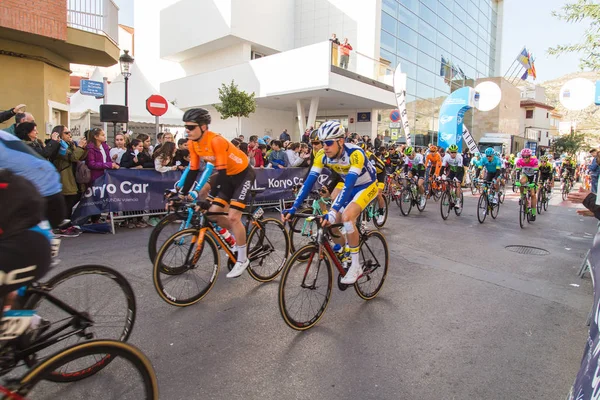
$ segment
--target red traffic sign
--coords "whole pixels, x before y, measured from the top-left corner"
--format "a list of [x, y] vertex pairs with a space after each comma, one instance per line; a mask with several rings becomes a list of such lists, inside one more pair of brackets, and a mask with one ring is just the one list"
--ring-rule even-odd
[[390, 120], [393, 122], [398, 122], [400, 119], [401, 118], [399, 110], [393, 110], [390, 114]]
[[162, 116], [167, 112], [168, 108], [168, 104], [167, 100], [163, 97], [159, 95], [151, 95], [146, 101], [146, 108], [149, 113], [154, 116]]

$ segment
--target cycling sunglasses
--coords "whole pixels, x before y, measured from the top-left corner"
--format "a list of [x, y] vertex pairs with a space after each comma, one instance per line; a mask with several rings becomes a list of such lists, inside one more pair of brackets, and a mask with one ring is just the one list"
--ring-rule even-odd
[[338, 141], [338, 139], [333, 139], [331, 140], [326, 140], [322, 142], [324, 145], [328, 147], [333, 146], [334, 143]]
[[314, 145], [319, 145], [322, 143], [319, 141], [312, 141], [311, 144]]
[[193, 131], [194, 130], [198, 127], [200, 126], [198, 125], [184, 125], [185, 129], [189, 131]]

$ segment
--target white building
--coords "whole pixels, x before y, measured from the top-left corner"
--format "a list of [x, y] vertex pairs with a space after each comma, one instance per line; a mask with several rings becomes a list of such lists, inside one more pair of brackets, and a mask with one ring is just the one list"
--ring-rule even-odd
[[522, 132], [527, 142], [533, 143], [542, 148], [548, 148], [553, 138], [558, 135], [558, 129], [561, 115], [556, 112], [554, 107], [546, 103], [545, 87], [535, 86], [524, 88], [521, 93], [521, 101], [520, 105], [521, 109], [520, 124], [519, 132]]
[[[182, 109], [201, 106], [214, 110], [212, 129], [230, 138], [236, 135], [237, 119], [221, 120], [211, 104], [219, 103], [218, 88], [234, 80], [241, 90], [255, 93], [258, 107], [256, 113], [242, 120], [242, 132], [247, 138], [250, 134], [277, 136], [285, 128], [296, 140], [306, 127], [315, 126], [327, 119], [338, 119], [352, 132], [371, 135], [377, 132], [379, 110], [394, 108], [396, 103], [392, 85], [393, 70], [384, 62], [380, 62], [380, 40], [382, 11], [381, 0], [262, 0], [258, 2], [243, 0], [181, 0], [160, 11], [160, 55], [162, 59], [179, 63], [185, 74], [182, 78], [163, 82], [160, 87], [160, 92]], [[339, 67], [339, 52], [332, 50], [329, 39], [334, 32], [341, 41], [347, 37], [353, 48], [347, 70]], [[202, 21], [202, 28], [191, 22], [183, 16], [189, 16]]]

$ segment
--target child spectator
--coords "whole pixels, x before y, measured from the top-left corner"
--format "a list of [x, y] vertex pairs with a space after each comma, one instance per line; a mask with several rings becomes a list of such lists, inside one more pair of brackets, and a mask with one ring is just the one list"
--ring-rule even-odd
[[289, 162], [287, 156], [285, 152], [281, 147], [282, 145], [280, 140], [272, 140], [271, 143], [271, 151], [268, 157], [269, 166], [273, 168], [278, 169], [284, 168], [289, 166]]
[[[150, 148], [151, 146], [151, 140], [149, 135], [141, 133], [137, 135], [136, 139], [142, 140], [143, 146], [143, 151], [139, 153], [138, 158], [143, 168], [154, 168], [154, 163], [152, 159], [152, 153]], [[163, 142], [164, 145], [164, 139]]]
[[120, 166], [124, 168], [135, 169], [139, 169], [143, 168], [143, 167], [139, 159], [138, 155], [143, 152], [143, 144], [141, 140], [137, 139], [133, 139], [130, 144], [126, 152], [122, 156], [121, 162]]
[[170, 171], [174, 171], [178, 169], [178, 167], [174, 165], [174, 160], [176, 149], [175, 143], [169, 141], [165, 141], [163, 136], [163, 143], [161, 147], [156, 151], [153, 154], [154, 163], [156, 171], [163, 173]]
[[118, 133], [115, 137], [114, 141], [115, 147], [110, 149], [110, 156], [112, 161], [118, 164], [120, 164], [122, 156], [127, 150], [126, 141], [125, 135]]

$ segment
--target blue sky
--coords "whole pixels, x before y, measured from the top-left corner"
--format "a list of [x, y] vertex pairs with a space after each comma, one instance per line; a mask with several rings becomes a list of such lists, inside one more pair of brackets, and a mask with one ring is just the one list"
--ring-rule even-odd
[[[559, 9], [567, 1], [563, 0], [504, 0], [504, 22], [501, 70], [499, 74], [504, 75], [524, 45], [534, 54], [536, 70], [538, 76], [537, 83], [556, 78], [569, 73], [578, 71], [579, 55], [564, 55], [558, 58], [546, 54], [547, 48], [559, 44], [577, 43], [582, 39], [586, 25], [585, 23], [568, 24], [551, 16], [551, 11]], [[133, 27], [133, 0], [114, 0], [120, 9], [119, 15], [120, 23]]]
[[502, 65], [500, 73], [504, 75], [524, 45], [534, 54], [537, 77], [536, 84], [548, 80], [557, 78], [568, 73], [579, 71], [578, 65], [580, 57], [576, 54], [563, 55], [558, 57], [546, 55], [547, 49], [557, 44], [571, 44], [581, 41], [587, 24], [583, 23], [568, 24], [551, 16], [551, 11], [560, 9], [568, 1], [562, 0], [504, 0], [504, 23], [502, 50]]

